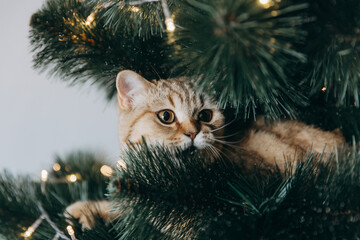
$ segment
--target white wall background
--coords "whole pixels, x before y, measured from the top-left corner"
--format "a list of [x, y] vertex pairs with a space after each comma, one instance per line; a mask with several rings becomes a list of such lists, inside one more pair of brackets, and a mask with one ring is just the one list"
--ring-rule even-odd
[[42, 6], [44, 0], [16, 0], [12, 1], [2, 1], [0, 12], [0, 171], [5, 168], [15, 173], [23, 173], [38, 174], [41, 169], [48, 168], [53, 162], [54, 153], [64, 154], [73, 150], [90, 150], [105, 153], [112, 162], [118, 156], [117, 123], [117, 116], [115, 103], [106, 103], [104, 94], [96, 89], [92, 89], [82, 86], [69, 87], [59, 79], [48, 79], [45, 73], [40, 73], [32, 69], [32, 55], [28, 37], [30, 16]]

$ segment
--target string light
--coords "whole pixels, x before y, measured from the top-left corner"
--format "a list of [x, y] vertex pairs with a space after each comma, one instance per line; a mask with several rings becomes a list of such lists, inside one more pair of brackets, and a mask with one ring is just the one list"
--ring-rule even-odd
[[66, 177], [69, 182], [73, 182], [73, 183], [77, 181], [78, 179], [77, 175], [75, 174], [71, 174]]
[[165, 20], [166, 27], [168, 31], [172, 32], [175, 31], [175, 27], [174, 20], [171, 18], [169, 18]]
[[267, 4], [271, 1], [269, 0], [259, 0], [260, 4], [266, 5]]
[[57, 240], [62, 236], [58, 233], [57, 232], [53, 239], [53, 240]]
[[53, 170], [56, 172], [61, 170], [61, 165], [59, 163], [55, 163], [53, 166]]
[[30, 226], [24, 234], [25, 237], [31, 237], [32, 233], [36, 230], [35, 229], [31, 227]]
[[111, 167], [107, 165], [103, 165], [100, 169], [101, 174], [107, 177], [113, 176], [111, 175], [115, 172], [114, 171]]
[[75, 236], [75, 232], [73, 228], [71, 228], [73, 227], [69, 225], [68, 227], [67, 225], [67, 231], [71, 238], [71, 240], [76, 240]]
[[259, 2], [264, 8], [268, 8], [274, 5], [274, 2], [271, 0], [259, 0]]
[[[35, 232], [42, 222], [43, 220], [47, 221], [47, 222], [56, 233], [53, 239], [53, 240], [57, 240], [60, 238], [66, 240], [70, 240], [55, 224], [50, 218], [42, 206], [40, 202], [38, 202], [37, 206], [41, 213], [41, 216], [21, 235], [26, 238], [27, 238], [31, 237], [34, 232]], [[71, 240], [76, 240], [75, 235], [75, 233], [71, 226], [70, 225], [71, 229], [67, 228], [70, 236], [71, 236]], [[70, 229], [70, 233], [69, 231]]]
[[161, 0], [161, 2], [165, 18], [165, 22], [167, 31], [172, 32], [175, 30], [175, 26], [173, 18], [171, 16], [169, 8], [166, 0]]
[[90, 25], [94, 20], [95, 16], [95, 12], [94, 12], [90, 14], [87, 18], [85, 23], [86, 25]]
[[137, 7], [133, 6], [129, 9], [133, 12], [139, 12], [140, 9]]
[[[175, 26], [173, 18], [172, 19], [171, 14], [166, 0], [135, 0], [133, 1], [129, 1], [127, 4], [125, 1], [121, 1], [118, 3], [118, 7], [122, 9], [125, 5], [129, 5], [132, 6], [128, 9], [133, 12], [139, 12], [140, 10], [139, 8], [134, 6], [135, 5], [140, 5], [146, 3], [157, 2], [161, 2], [165, 19], [166, 30], [170, 32], [176, 31], [175, 30]], [[109, 4], [107, 5], [103, 5], [102, 7], [107, 7], [111, 5]], [[262, 1], [271, 1], [269, 0], [259, 0]], [[88, 19], [90, 17], [89, 15]], [[100, 9], [100, 6], [98, 6], [99, 7]]]
[[46, 183], [48, 179], [48, 171], [46, 170], [42, 170], [41, 173], [41, 191], [44, 195], [46, 192]]
[[36, 230], [38, 227], [42, 222], [45, 217], [43, 216], [45, 215], [41, 215], [26, 231], [26, 232], [22, 235], [27, 238], [32, 236], [32, 235]]
[[46, 182], [48, 179], [48, 171], [46, 170], [42, 170], [41, 173], [41, 181]]

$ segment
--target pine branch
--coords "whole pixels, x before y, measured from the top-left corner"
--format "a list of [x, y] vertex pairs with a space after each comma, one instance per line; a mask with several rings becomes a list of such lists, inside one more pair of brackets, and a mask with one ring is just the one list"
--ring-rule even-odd
[[[138, 37], [146, 39], [151, 39], [152, 36], [158, 36], [163, 37], [166, 33], [165, 19], [160, 0], [100, 0], [102, 1], [94, 0], [90, 0], [91, 3], [96, 4], [99, 10], [99, 14], [100, 14], [105, 26], [117, 32], [125, 32], [129, 36]], [[170, 10], [178, 8], [181, 2], [177, 0], [167, 0]]]
[[[113, 97], [116, 92], [114, 83], [117, 72], [123, 69], [135, 70], [149, 79], [176, 77], [182, 75], [201, 76], [198, 85], [204, 90], [209, 90], [216, 93], [221, 104], [234, 106], [245, 118], [260, 111], [272, 119], [283, 115], [294, 117], [299, 107], [307, 103], [306, 96], [316, 97], [322, 94], [321, 89], [326, 89], [327, 103], [346, 107], [359, 105], [359, 79], [358, 75], [359, 41], [358, 1], [289, 1], [273, 2], [262, 5], [253, 0], [230, 1], [168, 1], [177, 27], [174, 33], [164, 32], [164, 20], [159, 2], [150, 2], [134, 6], [134, 1], [101, 1], [49, 0], [32, 18], [31, 41], [35, 55], [34, 66], [42, 70], [50, 69], [50, 74], [56, 74], [72, 83], [92, 83], [105, 90], [109, 99]], [[307, 58], [312, 61], [304, 64]]]
[[360, 152], [344, 150], [328, 158], [323, 155], [318, 162], [319, 156], [309, 153], [299, 158], [299, 164], [294, 173], [281, 176], [277, 173], [268, 175], [261, 172], [241, 174], [241, 170], [224, 162], [209, 163], [198, 156], [157, 147], [153, 148], [144, 147], [134, 147], [125, 157], [126, 167], [121, 169], [110, 190], [110, 198], [118, 204], [115, 210], [122, 213], [115, 225], [120, 234], [119, 239], [141, 239], [144, 235], [151, 239], [236, 239], [240, 236], [249, 239], [285, 238], [289, 239], [310, 238], [337, 238], [354, 239], [360, 235], [358, 227], [360, 220], [360, 195], [358, 190], [360, 182]]
[[318, 1], [309, 1], [310, 5], [309, 14], [316, 17], [316, 22], [305, 27], [309, 33], [307, 43], [304, 47], [311, 60], [306, 71], [308, 74], [307, 79], [312, 88], [311, 95], [320, 95], [322, 88], [326, 89], [327, 97], [328, 102], [345, 107], [353, 106], [360, 107], [359, 98], [360, 79], [359, 75], [360, 59], [360, 18], [358, 13], [360, 10], [360, 2], [355, 0], [341, 1], [331, 1], [322, 0]]
[[70, 80], [71, 84], [84, 83], [91, 83], [106, 90], [108, 98], [111, 99], [116, 92], [115, 83], [115, 78], [118, 71], [125, 69], [131, 69], [138, 72], [149, 79], [155, 79], [161, 77], [168, 78], [171, 66], [164, 66], [164, 63], [168, 61], [166, 52], [165, 39], [155, 36], [146, 41], [141, 37], [134, 37], [122, 31], [114, 31], [105, 27], [101, 17], [100, 13], [93, 16], [94, 20], [90, 23], [87, 19], [95, 10], [95, 5], [87, 3], [83, 1], [69, 0], [49, 0], [39, 11], [32, 16], [30, 38], [34, 53], [34, 67], [38, 69], [45, 70], [50, 69], [50, 74], [55, 74], [65, 80]]
[[[38, 209], [34, 208], [35, 203], [33, 200], [35, 193], [33, 189], [35, 184], [28, 177], [20, 178], [16, 178], [7, 172], [3, 172], [0, 177], [0, 233], [5, 235], [10, 239], [19, 239], [20, 237], [17, 233], [24, 232], [24, 226], [30, 226], [34, 220], [33, 216], [40, 215]], [[13, 186], [22, 186], [17, 188]]]
[[[304, 41], [306, 33], [300, 28], [307, 18], [303, 17], [307, 4], [277, 4], [267, 9], [256, 1], [249, 0], [233, 1], [197, 1], [189, 0], [187, 5], [178, 10], [176, 21], [181, 27], [174, 35], [177, 48], [176, 55], [179, 61], [178, 67], [182, 67], [191, 74], [202, 76], [202, 80], [198, 82], [200, 89], [217, 93], [220, 103], [224, 106], [228, 104], [236, 108], [246, 116], [254, 112], [259, 108], [271, 118], [277, 118], [283, 114], [294, 117], [295, 107], [307, 103], [292, 81], [289, 74], [293, 71], [296, 63], [306, 62], [306, 56], [293, 48], [294, 45]], [[183, 11], [184, 7], [188, 11]]]
[[349, 144], [354, 140], [359, 143], [360, 139], [360, 109], [356, 107], [338, 107], [335, 103], [331, 104], [326, 101], [326, 93], [323, 93], [320, 97], [311, 100], [310, 106], [303, 108], [299, 109], [299, 119], [305, 123], [314, 125], [324, 130], [328, 131], [332, 131], [338, 129], [344, 136]]
[[[55, 228], [57, 228], [67, 235], [66, 228], [69, 224], [66, 220], [63, 214], [67, 206], [73, 202], [80, 200], [95, 199], [103, 199], [105, 196], [106, 180], [100, 173], [99, 169], [104, 163], [102, 158], [91, 153], [75, 152], [65, 156], [65, 158], [57, 157], [56, 162], [57, 166], [62, 166], [51, 174], [46, 183], [26, 176], [20, 177], [15, 177], [6, 172], [0, 174], [0, 234], [4, 235], [9, 239], [23, 239], [25, 231], [42, 215], [46, 215], [49, 220], [43, 220], [29, 239], [53, 239], [56, 234]], [[110, 232], [111, 226], [106, 226], [102, 220], [98, 219], [96, 223], [96, 231], [82, 231], [81, 225], [74, 221], [74, 228], [77, 239], [83, 239], [92, 240], [99, 239], [99, 233], [103, 233], [102, 235], [103, 239], [114, 239], [115, 235]], [[68, 181], [67, 176], [72, 174], [76, 174], [80, 177], [74, 182]]]

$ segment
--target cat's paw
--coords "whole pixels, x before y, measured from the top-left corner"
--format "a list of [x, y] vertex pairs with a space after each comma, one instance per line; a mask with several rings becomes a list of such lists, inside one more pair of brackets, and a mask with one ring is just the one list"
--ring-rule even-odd
[[110, 216], [109, 212], [111, 208], [110, 202], [106, 201], [78, 201], [68, 206], [65, 211], [64, 214], [70, 224], [72, 218], [78, 219], [79, 223], [82, 225], [82, 229], [84, 230], [93, 228], [95, 224], [95, 218], [102, 217], [106, 224], [110, 222]]

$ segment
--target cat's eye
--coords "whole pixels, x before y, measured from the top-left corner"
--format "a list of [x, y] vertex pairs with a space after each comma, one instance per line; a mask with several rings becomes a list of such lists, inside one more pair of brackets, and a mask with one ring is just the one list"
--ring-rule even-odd
[[174, 122], [175, 120], [175, 115], [173, 111], [169, 110], [162, 110], [157, 113], [157, 116], [162, 123], [166, 124], [170, 124]]
[[207, 109], [203, 109], [205, 110], [200, 111], [198, 115], [198, 120], [199, 120], [203, 122], [210, 122], [212, 119], [212, 115], [213, 115], [211, 110]]

